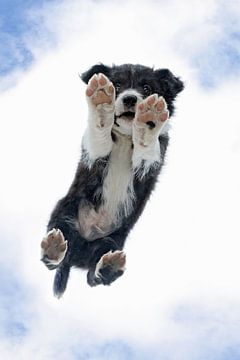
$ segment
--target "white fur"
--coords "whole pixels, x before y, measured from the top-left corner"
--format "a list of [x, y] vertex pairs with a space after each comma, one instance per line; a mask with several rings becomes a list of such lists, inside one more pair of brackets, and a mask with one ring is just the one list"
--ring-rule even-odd
[[[136, 112], [135, 118], [133, 122], [132, 139], [133, 137], [134, 150], [132, 159], [134, 171], [140, 178], [144, 177], [152, 166], [158, 166], [161, 159], [160, 147], [158, 138], [164, 131], [168, 123], [168, 120], [162, 122], [157, 116], [157, 122], [155, 116], [160, 114], [157, 109], [152, 105], [150, 109], [148, 106], [148, 112], [152, 112], [152, 118], [156, 127], [150, 128], [145, 122], [141, 121], [142, 112], [138, 109]], [[155, 104], [160, 98], [163, 102], [164, 106], [162, 111], [167, 112], [167, 105], [164, 99], [156, 94], [154, 95], [155, 99]], [[144, 100], [145, 105], [148, 100]]]
[[152, 166], [158, 165], [161, 159], [160, 147], [158, 138], [160, 133], [160, 131], [157, 127], [151, 130], [146, 123], [140, 123], [134, 120], [133, 127], [133, 139], [134, 149], [132, 158], [132, 162], [134, 171], [138, 177], [142, 179], [148, 172]]
[[144, 147], [138, 144], [135, 144], [132, 159], [132, 161], [134, 172], [141, 180], [148, 172], [149, 170], [152, 166], [158, 166], [161, 158], [160, 155], [160, 146], [158, 140], [146, 147]]
[[83, 160], [87, 165], [90, 169], [91, 166], [97, 158], [108, 156], [112, 149], [113, 143], [111, 136], [112, 126], [107, 128], [99, 128], [92, 126], [94, 125], [89, 125], [87, 128], [83, 137], [83, 149], [87, 151], [87, 155]]
[[123, 112], [127, 110], [124, 108], [123, 99], [124, 97], [133, 95], [137, 97], [137, 103], [141, 102], [143, 98], [141, 94], [137, 91], [134, 89], [128, 89], [124, 91], [117, 97], [117, 98], [115, 102], [115, 112], [116, 116], [118, 116]]
[[[121, 215], [127, 216], [133, 211], [133, 203], [135, 196], [133, 185], [133, 179], [136, 174], [141, 180], [147, 173], [152, 166], [159, 166], [161, 158], [158, 136], [166, 124], [159, 125], [151, 130], [145, 122], [136, 121], [139, 112], [136, 112], [135, 119], [131, 120], [123, 117], [117, 119], [118, 126], [114, 125], [114, 112], [117, 117], [126, 111], [122, 100], [126, 96], [135, 95], [137, 98], [137, 104], [142, 101], [142, 95], [133, 89], [128, 89], [119, 95], [113, 105], [103, 104], [94, 106], [88, 96], [89, 116], [88, 126], [83, 139], [83, 148], [88, 152], [85, 160], [90, 168], [97, 158], [110, 154], [108, 172], [104, 180], [103, 187], [103, 204], [97, 212], [92, 208], [87, 209], [79, 213], [80, 232], [90, 241], [95, 239], [100, 236], [105, 236], [113, 231], [121, 222]], [[111, 131], [115, 134], [117, 138], [116, 142], [112, 142]], [[135, 146], [132, 150], [132, 142]]]
[[[89, 166], [98, 158], [107, 156], [111, 151], [113, 142], [111, 136], [111, 132], [114, 121], [114, 110], [115, 108], [114, 101], [110, 104], [105, 103], [97, 105], [97, 106], [92, 103], [92, 97], [96, 96], [97, 88], [95, 92], [91, 97], [87, 96], [88, 110], [88, 126], [85, 132], [83, 139], [83, 147], [88, 153], [87, 161]], [[98, 88], [104, 89], [108, 87], [111, 82], [107, 81], [106, 85]], [[114, 100], [115, 93], [110, 95]]]
[[119, 212], [119, 206], [123, 206], [124, 215], [127, 216], [131, 213], [132, 209], [133, 201], [135, 196], [133, 186], [133, 175], [131, 159], [132, 157], [132, 142], [130, 138], [119, 134], [116, 143], [113, 144], [108, 172], [103, 185], [103, 196], [105, 201], [104, 208], [110, 216], [114, 216], [114, 219], [118, 221]]
[[[123, 99], [124, 97], [133, 95], [137, 97], [137, 104], [142, 101], [142, 95], [137, 91], [133, 89], [128, 89], [124, 91], [117, 97], [117, 98], [115, 102], [115, 114], [117, 117], [122, 114], [126, 110], [123, 103]], [[117, 123], [120, 127], [117, 130], [123, 134], [129, 135], [132, 135], [132, 122], [127, 119], [123, 117], [119, 118], [117, 118]]]
[[113, 143], [111, 154], [109, 160], [108, 171], [103, 183], [102, 196], [103, 194], [103, 204], [97, 211], [92, 207], [81, 208], [78, 217], [78, 228], [80, 232], [88, 241], [92, 241], [100, 237], [106, 236], [112, 232], [120, 225], [123, 216], [127, 216], [132, 212], [135, 195], [133, 185], [134, 172], [132, 166], [132, 142], [131, 138], [125, 135], [118, 134], [114, 131], [117, 137], [117, 141]]

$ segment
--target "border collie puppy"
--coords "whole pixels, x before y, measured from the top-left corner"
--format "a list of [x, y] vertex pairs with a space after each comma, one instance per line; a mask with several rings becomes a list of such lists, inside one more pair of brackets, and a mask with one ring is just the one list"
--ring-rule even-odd
[[110, 67], [98, 63], [80, 76], [87, 85], [86, 94], [88, 106], [88, 125], [82, 140], [82, 155], [72, 184], [66, 196], [58, 202], [51, 215], [47, 230], [47, 234], [41, 242], [42, 260], [49, 270], [56, 269], [54, 284], [54, 295], [60, 297], [65, 290], [69, 276], [70, 268], [74, 266], [88, 270], [87, 275], [87, 281], [90, 286], [95, 286], [100, 284], [109, 285], [124, 273], [126, 258], [123, 251], [124, 243], [128, 234], [140, 216], [155, 184], [163, 163], [168, 143], [168, 119], [173, 114], [175, 97], [183, 88], [183, 82], [166, 69], [155, 70], [145, 66], [128, 64]]

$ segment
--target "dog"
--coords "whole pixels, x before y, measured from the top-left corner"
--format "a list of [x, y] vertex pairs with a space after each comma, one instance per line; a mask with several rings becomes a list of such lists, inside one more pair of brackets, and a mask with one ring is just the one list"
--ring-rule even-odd
[[47, 234], [41, 242], [41, 259], [48, 269], [56, 269], [53, 288], [55, 297], [61, 297], [66, 288], [71, 266], [87, 269], [87, 281], [90, 286], [102, 285], [109, 285], [123, 274], [125, 269], [126, 257], [123, 249], [126, 238], [141, 214], [157, 180], [158, 175], [163, 165], [169, 139], [168, 133], [169, 125], [169, 119], [174, 113], [174, 101], [178, 93], [183, 90], [184, 85], [180, 78], [173, 75], [169, 69], [154, 69], [141, 65], [126, 64], [112, 67], [102, 64], [96, 64], [80, 76], [87, 85], [86, 96], [88, 107], [88, 124], [82, 140], [82, 153], [75, 177], [66, 196], [59, 201], [52, 213], [47, 228]]

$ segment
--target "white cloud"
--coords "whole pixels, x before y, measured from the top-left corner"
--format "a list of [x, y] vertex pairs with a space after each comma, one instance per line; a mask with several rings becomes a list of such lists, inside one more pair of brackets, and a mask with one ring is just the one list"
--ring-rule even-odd
[[[235, 315], [239, 324], [239, 315], [236, 308], [229, 310], [229, 304], [239, 298], [239, 243], [238, 208], [240, 201], [239, 185], [240, 127], [236, 114], [239, 80], [229, 81], [213, 91], [205, 92], [197, 86], [194, 69], [187, 67], [187, 60], [180, 53], [176, 54], [174, 46], [182, 29], [196, 27], [198, 43], [203, 43], [207, 33], [198, 29], [207, 22], [214, 28], [214, 23], [209, 22], [216, 10], [217, 2], [182, 1], [158, 2], [115, 2], [70, 1], [46, 6], [40, 12], [30, 13], [37, 24], [42, 23], [57, 41], [57, 49], [46, 51], [45, 42], [49, 44], [49, 40], [43, 38], [43, 43], [36, 44], [30, 34], [27, 42], [38, 60], [32, 68], [22, 76], [17, 86], [1, 94], [0, 117], [4, 126], [0, 136], [1, 166], [1, 216], [6, 237], [1, 239], [3, 249], [2, 260], [10, 264], [32, 296], [31, 308], [36, 317], [26, 320], [30, 329], [24, 341], [13, 345], [13, 340], [5, 339], [0, 348], [1, 355], [10, 358], [16, 350], [21, 358], [54, 359], [71, 359], [72, 349], [80, 343], [83, 353], [92, 347], [112, 339], [120, 339], [150, 353], [159, 346], [174, 360], [200, 359], [204, 331], [210, 329], [213, 322], [216, 329], [221, 328], [220, 335], [217, 330], [213, 341], [234, 344], [239, 341], [235, 328], [228, 320], [223, 330], [220, 322]], [[89, 288], [86, 284], [85, 273], [72, 270], [67, 292], [60, 301], [53, 298], [51, 289], [53, 274], [45, 269], [39, 260], [39, 245], [49, 213], [57, 200], [63, 196], [72, 180], [79, 156], [81, 138], [86, 122], [86, 105], [84, 97], [84, 87], [77, 74], [98, 61], [110, 63], [136, 62], [169, 68], [186, 80], [186, 89], [177, 101], [177, 111], [173, 123], [167, 162], [159, 183], [144, 214], [132, 232], [126, 245], [128, 266], [125, 275], [110, 287]], [[183, 304], [200, 304], [192, 312], [197, 313], [208, 304], [212, 311], [206, 315], [201, 334], [195, 332], [196, 326], [192, 320], [179, 322], [171, 317], [177, 307]], [[186, 351], [197, 349], [195, 358]], [[210, 315], [214, 312], [219, 314], [217, 320]], [[228, 333], [232, 334], [231, 339], [224, 337]], [[100, 355], [94, 354], [96, 359], [102, 359]], [[191, 44], [191, 33], [187, 41]], [[217, 345], [210, 348], [216, 351]]]

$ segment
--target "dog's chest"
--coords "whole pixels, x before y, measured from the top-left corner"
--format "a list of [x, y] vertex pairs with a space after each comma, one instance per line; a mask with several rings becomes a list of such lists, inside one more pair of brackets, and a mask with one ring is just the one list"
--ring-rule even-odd
[[109, 166], [107, 175], [104, 180], [103, 189], [104, 207], [109, 214], [114, 214], [119, 217], [119, 210], [126, 216], [131, 212], [133, 197], [134, 199], [133, 183], [132, 160], [132, 143], [128, 137], [119, 137], [116, 143], [114, 143], [109, 162]]
[[127, 137], [120, 136], [113, 145], [112, 151], [109, 160], [108, 170], [103, 182], [102, 193], [102, 204], [97, 211], [92, 207], [85, 209], [81, 209], [79, 213], [79, 227], [81, 235], [90, 241], [106, 236], [118, 228], [121, 224], [123, 217], [127, 216], [132, 212], [134, 196], [133, 183], [132, 158], [132, 141]]

